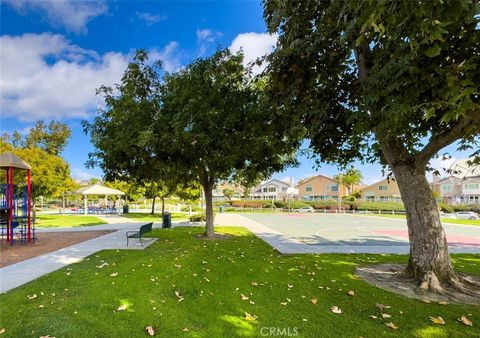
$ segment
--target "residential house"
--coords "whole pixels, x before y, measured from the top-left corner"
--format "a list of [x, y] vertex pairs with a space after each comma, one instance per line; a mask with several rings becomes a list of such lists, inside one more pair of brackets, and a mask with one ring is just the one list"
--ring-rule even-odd
[[233, 184], [226, 182], [222, 182], [224, 183], [218, 183], [213, 190], [212, 194], [213, 200], [213, 201], [217, 201], [228, 200], [229, 198], [224, 195], [224, 191], [225, 189], [229, 189], [233, 191], [233, 195], [230, 199], [237, 199], [237, 200], [242, 198], [244, 192], [244, 188], [239, 185]]
[[308, 178], [300, 182], [297, 186], [298, 190], [299, 198], [308, 201], [319, 201], [338, 200], [339, 197], [345, 196], [349, 193], [347, 187], [342, 184], [338, 181], [332, 178], [322, 175], [318, 175], [313, 177]]
[[272, 179], [262, 183], [256, 187], [252, 189], [250, 196], [252, 199], [269, 200], [287, 200], [289, 196], [290, 191], [286, 191], [293, 186], [293, 180], [292, 178], [289, 183], [281, 180]]
[[378, 202], [401, 202], [401, 197], [399, 189], [397, 183], [392, 179], [385, 179], [365, 187], [360, 190], [361, 199], [365, 201]]
[[468, 159], [461, 159], [452, 163], [449, 169], [450, 173], [448, 177], [440, 178], [435, 175], [433, 177], [432, 190], [438, 193], [444, 203], [457, 204], [480, 204], [480, 166], [469, 166]]

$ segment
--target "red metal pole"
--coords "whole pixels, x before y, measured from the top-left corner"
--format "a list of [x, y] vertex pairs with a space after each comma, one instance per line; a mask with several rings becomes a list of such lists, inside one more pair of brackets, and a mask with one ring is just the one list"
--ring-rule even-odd
[[7, 222], [7, 238], [6, 240], [8, 244], [10, 241], [10, 224], [11, 220], [10, 215], [10, 195], [9, 197], [10, 191], [9, 183], [10, 181], [10, 177], [9, 179], [10, 171], [8, 167], [6, 170], [6, 179], [5, 196], [6, 208], [8, 209]]
[[31, 240], [31, 172], [30, 170], [31, 169], [27, 170], [27, 213], [28, 233], [28, 241], [30, 244]]
[[10, 212], [10, 241], [13, 246], [14, 239], [13, 241], [13, 237], [13, 215], [14, 211], [13, 198], [14, 191], [13, 186], [13, 169], [14, 168], [10, 167]]

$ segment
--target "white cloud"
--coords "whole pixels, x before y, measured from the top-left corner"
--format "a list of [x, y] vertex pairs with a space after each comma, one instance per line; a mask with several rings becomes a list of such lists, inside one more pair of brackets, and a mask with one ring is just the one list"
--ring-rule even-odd
[[203, 56], [206, 52], [209, 46], [213, 43], [219, 38], [223, 36], [223, 33], [209, 29], [197, 29], [196, 33], [197, 39], [197, 43], [199, 46], [199, 56]]
[[440, 157], [432, 159], [430, 162], [430, 166], [435, 169], [439, 171], [441, 173], [450, 168], [450, 167], [456, 159], [453, 157], [449, 158], [447, 157], [443, 158], [441, 155]]
[[63, 27], [70, 31], [77, 33], [85, 33], [87, 23], [96, 17], [108, 12], [108, 7], [106, 1], [100, 0], [80, 1], [58, 0], [40, 0], [36, 1], [28, 0], [4, 0], [19, 13], [24, 15], [31, 11], [40, 12], [49, 22], [53, 27]]
[[162, 67], [164, 71], [171, 72], [177, 72], [181, 67], [182, 51], [180, 50], [178, 42], [174, 41], [170, 41], [163, 49], [159, 50], [155, 48], [149, 51], [149, 58], [154, 61], [158, 60], [162, 60]]
[[154, 14], [146, 12], [138, 12], [137, 10], [136, 14], [136, 18], [144, 22], [147, 26], [151, 26], [161, 21], [165, 21], [167, 19], [166, 15]]
[[[252, 32], [240, 34], [234, 39], [229, 48], [234, 54], [242, 49], [244, 56], [244, 64], [246, 65], [269, 53], [273, 51], [277, 41], [277, 35], [271, 35], [267, 33], [256, 33]], [[260, 66], [255, 65], [253, 68], [253, 72], [257, 74], [263, 71], [266, 66], [265, 62]]]
[[86, 117], [97, 107], [97, 98], [94, 90], [101, 85], [112, 85], [119, 81], [127, 65], [127, 61], [124, 55], [117, 53], [107, 53], [99, 56], [95, 51], [83, 49], [71, 43], [61, 35], [55, 35], [48, 33], [41, 34], [26, 34], [19, 36], [0, 36], [0, 60], [2, 71], [2, 75], [0, 79], [0, 102], [3, 116], [13, 117], [23, 121], [34, 121], [40, 119]]
[[72, 177], [83, 181], [86, 180], [90, 180], [90, 179], [95, 177], [94, 175], [88, 172], [78, 168], [76, 168], [72, 170]]

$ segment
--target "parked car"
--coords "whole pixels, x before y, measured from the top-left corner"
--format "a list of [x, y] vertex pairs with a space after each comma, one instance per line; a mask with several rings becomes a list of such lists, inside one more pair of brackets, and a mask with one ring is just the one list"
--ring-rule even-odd
[[294, 212], [303, 213], [311, 213], [315, 212], [314, 208], [311, 206], [305, 206], [300, 208], [294, 209]]
[[460, 211], [455, 214], [457, 219], [464, 219], [473, 220], [477, 220], [479, 219], [479, 215], [475, 212], [469, 211]]

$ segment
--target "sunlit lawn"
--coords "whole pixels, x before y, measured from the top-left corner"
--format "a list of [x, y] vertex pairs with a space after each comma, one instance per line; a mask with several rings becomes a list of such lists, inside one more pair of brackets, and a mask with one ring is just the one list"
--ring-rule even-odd
[[[467, 220], [463, 219], [447, 218], [441, 218], [441, 221], [445, 223], [461, 224], [466, 225], [480, 225], [480, 220]], [[406, 217], [405, 215], [401, 215], [383, 214], [367, 214], [365, 215], [372, 216], [394, 218], [405, 219]]]
[[[405, 337], [478, 337], [480, 321], [480, 306], [427, 303], [393, 294], [371, 286], [357, 279], [352, 273], [357, 264], [392, 262], [406, 262], [406, 256], [359, 254], [297, 255], [281, 256], [269, 246], [242, 228], [217, 228], [223, 232], [234, 234], [231, 238], [211, 241], [194, 237], [203, 232], [202, 228], [190, 228], [158, 229], [152, 234], [160, 239], [144, 251], [104, 251], [0, 296], [0, 328], [6, 328], [5, 337], [47, 336], [58, 337], [146, 337], [145, 327], [152, 325], [158, 337], [261, 337], [265, 326], [298, 333], [298, 337], [378, 337], [382, 336]], [[454, 264], [460, 270], [480, 274], [480, 255], [455, 255]], [[473, 327], [464, 326], [456, 321], [464, 314], [473, 322]], [[437, 325], [429, 322], [429, 316], [442, 316], [446, 325]], [[392, 307], [383, 311], [392, 318], [383, 318], [376, 302]], [[258, 318], [254, 321], [244, 320], [246, 312]], [[331, 306], [339, 306], [342, 314], [331, 313]], [[387, 321], [394, 323], [399, 329], [393, 330], [386, 326]], [[354, 296], [346, 295], [349, 290], [354, 291]], [[368, 318], [374, 314], [378, 319]]]
[[[162, 217], [161, 213], [156, 213], [152, 215], [151, 213], [129, 213], [127, 214], [123, 214], [122, 216], [135, 220], [149, 222], [162, 222]], [[177, 213], [173, 212], [172, 214], [171, 212], [172, 220], [173, 221], [187, 220], [189, 217], [188, 213]]]
[[107, 223], [95, 216], [73, 215], [61, 215], [57, 214], [41, 215], [37, 214], [36, 221], [36, 226], [48, 228], [53, 227], [72, 227], [89, 226], [103, 224]]

